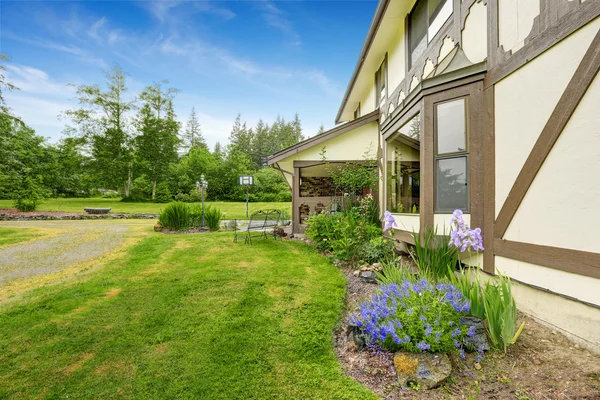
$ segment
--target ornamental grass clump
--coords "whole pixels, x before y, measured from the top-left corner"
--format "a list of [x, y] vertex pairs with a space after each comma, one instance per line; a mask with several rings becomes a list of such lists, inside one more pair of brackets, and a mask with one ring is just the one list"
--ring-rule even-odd
[[190, 210], [187, 204], [180, 202], [173, 202], [168, 204], [164, 210], [162, 210], [159, 216], [159, 224], [171, 230], [183, 230], [189, 227], [190, 221]]
[[475, 330], [460, 324], [461, 317], [470, 312], [470, 304], [456, 287], [447, 283], [433, 284], [425, 278], [414, 282], [406, 280], [400, 285], [393, 284], [382, 286], [379, 292], [360, 306], [359, 313], [351, 316], [351, 323], [362, 328], [369, 344], [378, 344], [390, 351], [405, 350], [411, 352], [443, 352], [454, 350], [464, 357], [463, 340], [465, 335], [471, 336], [475, 335]]

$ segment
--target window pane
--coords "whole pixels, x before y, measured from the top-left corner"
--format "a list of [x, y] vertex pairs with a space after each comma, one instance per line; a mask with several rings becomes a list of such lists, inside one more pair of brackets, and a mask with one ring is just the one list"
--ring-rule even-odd
[[452, 14], [453, 10], [453, 0], [429, 0], [429, 20], [428, 37], [428, 41], [431, 42], [435, 36], [439, 31], [446, 21]]
[[455, 152], [466, 151], [466, 135], [465, 112], [465, 98], [443, 103], [436, 104], [437, 130], [437, 154], [453, 153]]
[[460, 209], [464, 211], [468, 211], [467, 161], [467, 157], [456, 157], [458, 158], [443, 159], [437, 160], [436, 181], [436, 211], [446, 211], [451, 212], [456, 209]]
[[427, 0], [419, 0], [411, 13], [409, 17], [409, 48], [411, 59], [411, 66], [415, 64], [418, 59], [423, 53], [427, 47], [427, 32], [428, 28], [427, 13]]
[[387, 140], [386, 150], [387, 172], [387, 194], [386, 205], [388, 210], [394, 213], [419, 213], [420, 187], [420, 116], [416, 115], [412, 120], [407, 123], [394, 135]]

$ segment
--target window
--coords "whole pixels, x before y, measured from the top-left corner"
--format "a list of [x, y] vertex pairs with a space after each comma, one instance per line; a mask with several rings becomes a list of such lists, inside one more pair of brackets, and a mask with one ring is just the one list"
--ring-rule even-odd
[[386, 89], [387, 83], [387, 55], [375, 75], [375, 88], [376, 92], [375, 94], [376, 102], [375, 106], [378, 108], [383, 105], [384, 105], [387, 97], [387, 93]]
[[434, 118], [435, 124], [435, 167], [436, 193], [435, 198], [436, 212], [451, 212], [457, 208], [467, 212], [469, 208], [468, 171], [468, 146], [467, 103], [466, 97], [435, 104]]
[[387, 184], [387, 194], [386, 205], [388, 210], [394, 213], [419, 213], [420, 203], [420, 136], [421, 124], [420, 115], [418, 114], [399, 129], [396, 133], [386, 140]]
[[356, 119], [360, 117], [360, 111], [361, 113], [360, 107], [361, 109], [361, 104], [360, 101], [357, 107], [354, 112], [354, 119]]
[[418, 0], [408, 18], [408, 26], [409, 68], [414, 65], [426, 49], [429, 42], [431, 42], [447, 20], [452, 15], [453, 9], [453, 0]]

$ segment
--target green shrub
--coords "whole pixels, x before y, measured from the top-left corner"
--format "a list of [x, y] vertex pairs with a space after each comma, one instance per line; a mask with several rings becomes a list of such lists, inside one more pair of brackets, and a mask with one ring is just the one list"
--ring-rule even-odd
[[190, 210], [188, 205], [184, 203], [180, 202], [173, 202], [168, 204], [164, 210], [162, 210], [159, 216], [159, 222], [162, 226], [167, 228], [171, 230], [182, 230], [187, 229], [190, 225]]
[[152, 202], [151, 198], [138, 194], [132, 194], [129, 196], [125, 196], [119, 201], [124, 202]]
[[163, 183], [159, 183], [156, 189], [155, 197], [154, 202], [159, 203], [167, 203], [171, 201], [172, 201], [172, 196], [167, 183], [165, 182], [161, 182]]
[[44, 196], [44, 191], [42, 188], [29, 172], [25, 172], [22, 179], [20, 188], [17, 193], [17, 196], [14, 202], [15, 208], [22, 212], [29, 212], [34, 211], [41, 202]]
[[364, 244], [362, 248], [362, 261], [371, 264], [378, 262], [384, 259], [391, 254], [393, 254], [394, 248], [393, 242], [389, 239], [382, 236], [380, 236], [372, 239]]
[[472, 337], [475, 333], [475, 329], [460, 325], [460, 320], [469, 310], [469, 301], [463, 298], [459, 290], [451, 284], [439, 284], [435, 285], [426, 279], [422, 279], [415, 282], [408, 280], [399, 285], [393, 284], [382, 286], [378, 292], [372, 298], [361, 305], [359, 313], [351, 316], [351, 323], [360, 327], [364, 327], [364, 332], [369, 343], [377, 343], [391, 351], [405, 350], [412, 352], [421, 352], [425, 351], [436, 352], [459, 351], [464, 356], [462, 349], [463, 336], [468, 335]]
[[186, 202], [186, 203], [190, 202], [190, 198], [189, 194], [183, 193], [182, 194], [181, 192], [174, 196], [174, 200], [177, 201], [182, 202]]
[[320, 250], [333, 253], [338, 260], [356, 263], [362, 259], [364, 254], [363, 250], [365, 246], [370, 240], [381, 236], [381, 228], [377, 225], [372, 224], [363, 216], [357, 208], [350, 208], [344, 213], [333, 213], [325, 212], [311, 216], [308, 221], [308, 227], [305, 232], [306, 236], [315, 242], [317, 246]]
[[208, 206], [205, 210], [205, 219], [206, 225], [211, 231], [215, 231], [219, 230], [220, 226], [220, 222], [223, 216], [222, 212], [219, 209]]
[[423, 274], [437, 281], [448, 277], [450, 272], [455, 270], [458, 264], [458, 249], [450, 245], [450, 238], [445, 235], [438, 235], [437, 227], [435, 228], [428, 227], [422, 234], [414, 233], [412, 235], [414, 242], [414, 248], [411, 255], [415, 263]]

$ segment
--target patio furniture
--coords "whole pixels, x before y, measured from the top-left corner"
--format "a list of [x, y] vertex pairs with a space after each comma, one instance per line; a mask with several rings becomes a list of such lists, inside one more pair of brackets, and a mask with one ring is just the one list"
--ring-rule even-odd
[[88, 213], [89, 214], [106, 214], [110, 212], [111, 208], [84, 208], [84, 211]]
[[271, 210], [260, 210], [251, 214], [246, 231], [239, 230], [237, 220], [235, 220], [234, 225], [235, 234], [234, 237], [234, 242], [238, 242], [238, 236], [245, 232], [244, 238], [245, 242], [252, 244], [252, 238], [268, 238], [267, 233], [271, 235], [276, 239], [278, 238], [274, 233], [274, 229], [279, 225], [281, 218], [281, 211], [273, 209]]

